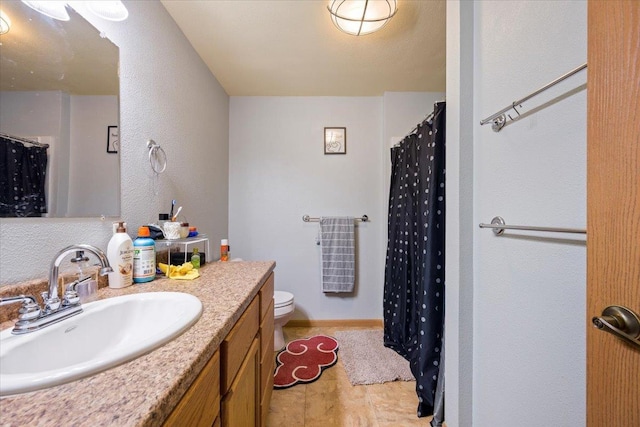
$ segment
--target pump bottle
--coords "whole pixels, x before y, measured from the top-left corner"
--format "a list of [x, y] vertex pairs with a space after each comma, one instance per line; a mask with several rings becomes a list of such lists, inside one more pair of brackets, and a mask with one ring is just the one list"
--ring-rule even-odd
[[107, 258], [114, 271], [108, 275], [109, 287], [114, 288], [123, 288], [132, 285], [133, 261], [133, 241], [127, 233], [124, 222], [118, 222], [115, 232], [108, 244], [107, 251]]

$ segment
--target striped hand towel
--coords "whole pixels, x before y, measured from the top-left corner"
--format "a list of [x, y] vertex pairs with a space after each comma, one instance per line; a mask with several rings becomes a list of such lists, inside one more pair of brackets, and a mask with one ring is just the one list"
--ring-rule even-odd
[[353, 292], [355, 280], [355, 252], [354, 217], [321, 217], [319, 222], [320, 226], [321, 253], [322, 292]]

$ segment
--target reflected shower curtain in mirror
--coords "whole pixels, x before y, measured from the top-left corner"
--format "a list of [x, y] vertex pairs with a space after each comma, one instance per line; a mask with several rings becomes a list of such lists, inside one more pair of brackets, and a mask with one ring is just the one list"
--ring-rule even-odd
[[410, 367], [416, 379], [416, 390], [419, 403], [417, 413], [419, 417], [435, 414], [432, 426], [441, 425], [442, 415], [443, 382], [442, 382], [444, 302], [445, 194], [445, 101], [435, 104], [433, 116], [419, 125], [414, 133], [406, 137], [395, 147], [391, 149], [392, 167], [389, 201], [387, 254], [386, 259], [383, 309], [384, 313], [384, 344], [398, 353], [410, 362]]
[[26, 146], [18, 142], [0, 136], [0, 217], [38, 217], [47, 212], [47, 208], [45, 196], [45, 181], [47, 162], [47, 153], [45, 147], [31, 146]]

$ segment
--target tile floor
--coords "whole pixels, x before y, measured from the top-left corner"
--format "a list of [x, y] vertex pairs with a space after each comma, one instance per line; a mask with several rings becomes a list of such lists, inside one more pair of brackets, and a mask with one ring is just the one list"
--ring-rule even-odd
[[[325, 370], [320, 378], [313, 383], [297, 385], [287, 389], [273, 391], [267, 423], [267, 427], [369, 427], [428, 426], [432, 417], [420, 418], [416, 417], [417, 399], [415, 392], [415, 382], [398, 381], [381, 384], [352, 386], [347, 377], [339, 356], [338, 364]], [[321, 334], [332, 336], [337, 330], [372, 329], [369, 327], [284, 327], [285, 341]]]

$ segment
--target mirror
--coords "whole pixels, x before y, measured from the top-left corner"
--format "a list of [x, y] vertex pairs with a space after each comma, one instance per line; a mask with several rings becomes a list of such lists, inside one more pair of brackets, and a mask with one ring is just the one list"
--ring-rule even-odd
[[118, 75], [119, 49], [73, 9], [67, 6], [70, 21], [61, 21], [50, 18], [28, 7], [18, 0], [0, 2], [0, 8], [11, 21], [11, 27], [7, 33], [0, 35], [0, 132], [6, 136], [26, 138], [48, 144], [46, 180], [45, 184], [46, 214], [34, 215], [54, 218], [67, 217], [120, 216], [119, 111], [119, 79]]

